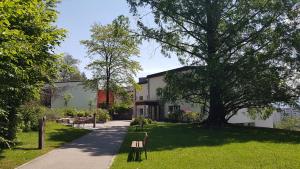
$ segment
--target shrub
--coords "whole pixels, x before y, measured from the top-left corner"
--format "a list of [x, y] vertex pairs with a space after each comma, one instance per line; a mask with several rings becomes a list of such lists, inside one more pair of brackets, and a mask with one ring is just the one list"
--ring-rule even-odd
[[45, 114], [45, 115], [48, 121], [49, 120], [53, 120], [53, 121], [55, 120], [63, 117], [63, 115], [62, 111], [61, 111], [57, 109], [51, 109], [47, 108]]
[[114, 105], [109, 111], [109, 112], [114, 113], [119, 113], [117, 114], [121, 113], [125, 113], [131, 110], [132, 109], [128, 107], [123, 105]]
[[76, 111], [76, 116], [79, 117], [85, 117], [85, 111], [78, 111], [77, 113]]
[[183, 114], [183, 121], [186, 122], [193, 122], [200, 121], [200, 113], [196, 112], [187, 112]]
[[281, 129], [294, 130], [300, 130], [300, 118], [298, 117], [286, 117], [282, 119], [282, 120], [276, 127]]
[[24, 130], [22, 131], [38, 130], [38, 121], [44, 114], [45, 116], [46, 108], [40, 105], [36, 102], [28, 102], [21, 106], [20, 107], [18, 110], [19, 116], [22, 123], [21, 128]]
[[104, 122], [110, 120], [111, 118], [107, 110], [103, 109], [98, 109], [98, 112], [96, 112], [96, 117], [97, 121], [101, 121]]
[[75, 117], [77, 113], [77, 110], [73, 108], [64, 108], [66, 109], [62, 109], [64, 116]]
[[92, 114], [92, 112], [87, 110], [85, 111], [84, 112], [84, 116], [87, 117], [91, 116]]
[[136, 125], [147, 125], [153, 123], [152, 119], [142, 117], [138, 117], [134, 119], [130, 124], [131, 126]]

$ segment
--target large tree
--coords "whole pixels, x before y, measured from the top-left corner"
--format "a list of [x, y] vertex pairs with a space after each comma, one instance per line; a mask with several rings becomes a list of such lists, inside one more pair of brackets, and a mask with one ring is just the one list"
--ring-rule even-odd
[[65, 82], [72, 81], [79, 81], [86, 80], [86, 77], [84, 73], [79, 71], [78, 64], [81, 62], [77, 59], [76, 59], [71, 55], [67, 53], [65, 53], [61, 61], [60, 67], [59, 70], [59, 81]]
[[105, 25], [96, 24], [92, 26], [91, 31], [92, 35], [90, 40], [84, 40], [80, 42], [88, 48], [88, 54], [92, 61], [87, 67], [89, 69], [93, 71], [93, 79], [90, 81], [96, 81], [98, 85], [106, 90], [106, 103], [105, 107], [109, 109], [110, 91], [115, 93], [123, 89], [124, 86], [134, 83], [134, 77], [141, 68], [140, 64], [132, 59], [133, 56], [138, 56], [139, 52], [138, 44], [139, 42], [137, 38], [133, 36], [129, 27], [129, 18], [122, 16], [118, 16], [111, 24]]
[[38, 97], [40, 87], [43, 86], [44, 82], [48, 82], [56, 77], [58, 65], [57, 66], [58, 56], [53, 53], [55, 46], [57, 46], [64, 37], [65, 31], [53, 25], [57, 18], [57, 12], [55, 8], [58, 0], [2, 0], [0, 3], [0, 107], [2, 114], [0, 121], [1, 125], [0, 132], [1, 136], [6, 139], [11, 140], [15, 138], [17, 122], [17, 113], [16, 109], [25, 102], [35, 97]]
[[[294, 0], [188, 0], [128, 0], [132, 12], [141, 18], [138, 22], [140, 33], [145, 39], [154, 39], [162, 45], [162, 52], [168, 56], [175, 53], [183, 64], [192, 66], [190, 70], [178, 74], [171, 73], [166, 76], [167, 86], [164, 91], [164, 95], [171, 100], [183, 99], [189, 101], [206, 105], [209, 114], [206, 123], [210, 125], [222, 125], [239, 110], [243, 108], [256, 108], [271, 107], [272, 103], [283, 102], [291, 104], [295, 102], [299, 96], [299, 84], [296, 84], [295, 76], [299, 70], [299, 54], [297, 59], [293, 45], [293, 39], [299, 35], [299, 13]], [[155, 24], [147, 25], [143, 23], [145, 14], [143, 12], [145, 8], [153, 14]]]

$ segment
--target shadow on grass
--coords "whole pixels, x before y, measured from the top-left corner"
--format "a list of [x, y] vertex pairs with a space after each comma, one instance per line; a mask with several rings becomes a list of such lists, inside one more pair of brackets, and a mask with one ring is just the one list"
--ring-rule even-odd
[[41, 150], [37, 148], [26, 148], [20, 147], [16, 147], [12, 149], [17, 150], [22, 150], [27, 151], [30, 150], [28, 151], [37, 150]]
[[[300, 144], [300, 132], [292, 131], [288, 131], [275, 129], [259, 128], [254, 128], [240, 127], [232, 126], [219, 129], [209, 129], [201, 127], [193, 127], [192, 125], [186, 124], [162, 123], [152, 125], [148, 125], [143, 131], [148, 132], [149, 136], [149, 144], [148, 149], [152, 151], [157, 151], [170, 150], [178, 148], [192, 147], [205, 146], [220, 146], [233, 143], [246, 143], [251, 141], [269, 143], [279, 143], [296, 144]], [[130, 152], [130, 145], [131, 141], [136, 140], [142, 140], [144, 133], [136, 133], [134, 128], [130, 127], [129, 131], [121, 148], [120, 153], [126, 153]]]
[[3, 151], [4, 150], [0, 149], [0, 160], [4, 158], [6, 157], [2, 155]]
[[55, 129], [54, 132], [49, 133], [45, 133], [47, 134], [47, 140], [53, 141], [66, 142], [70, 142], [77, 138], [86, 134], [90, 132], [90, 131], [83, 129], [71, 128], [71, 127], [69, 128], [59, 129]]

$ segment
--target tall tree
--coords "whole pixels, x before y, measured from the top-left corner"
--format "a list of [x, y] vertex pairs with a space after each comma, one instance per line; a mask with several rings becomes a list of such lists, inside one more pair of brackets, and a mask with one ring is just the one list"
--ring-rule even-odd
[[[243, 108], [255, 108], [268, 107], [277, 102], [294, 103], [299, 95], [299, 86], [293, 78], [299, 70], [299, 61], [295, 55], [292, 41], [299, 33], [299, 11], [295, 6], [296, 0], [221, 0], [127, 0], [133, 13], [141, 16], [138, 25], [141, 35], [147, 39], [154, 39], [162, 45], [162, 53], [168, 55], [175, 53], [183, 64], [193, 66], [190, 71], [167, 75], [166, 80], [168, 84], [164, 93], [170, 100], [183, 99], [197, 103], [204, 103], [208, 108], [208, 117], [206, 124], [214, 126], [223, 124], [239, 110]], [[144, 25], [140, 7], [145, 7], [153, 12], [155, 25]]]
[[137, 56], [139, 53], [138, 43], [139, 43], [138, 39], [130, 33], [131, 31], [129, 27], [129, 18], [122, 16], [118, 16], [111, 24], [105, 25], [96, 24], [92, 26], [91, 31], [92, 35], [90, 40], [84, 40], [80, 42], [87, 47], [88, 51], [88, 55], [93, 61], [86, 67], [93, 71], [93, 79], [90, 81], [96, 81], [98, 85], [106, 90], [106, 108], [110, 107], [109, 106], [109, 95], [110, 91], [117, 92], [120, 87], [128, 85], [134, 83], [134, 77], [141, 68], [140, 64], [136, 61], [132, 60], [132, 56]]
[[1, 126], [9, 130], [1, 130], [0, 133], [5, 139], [13, 140], [15, 138], [17, 122], [17, 113], [16, 109], [23, 103], [33, 98], [38, 96], [40, 88], [43, 86], [44, 82], [48, 82], [52, 79], [56, 77], [58, 65], [57, 62], [59, 56], [55, 55], [53, 51], [55, 46], [59, 45], [60, 41], [65, 37], [65, 31], [53, 25], [57, 18], [57, 13], [56, 9], [57, 0], [2, 0], [0, 3], [0, 107], [5, 113], [5, 118], [0, 119]]
[[79, 68], [78, 70], [78, 65], [80, 62], [79, 60], [74, 58], [72, 55], [65, 53], [63, 59], [62, 57], [61, 65], [59, 69], [60, 73], [59, 80], [63, 82], [71, 81], [82, 80], [86, 80], [86, 77], [84, 73], [80, 73]]

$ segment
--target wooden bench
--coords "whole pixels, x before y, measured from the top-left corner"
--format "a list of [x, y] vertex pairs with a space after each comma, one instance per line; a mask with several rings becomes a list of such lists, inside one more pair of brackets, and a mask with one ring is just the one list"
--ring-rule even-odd
[[144, 151], [145, 153], [145, 157], [147, 160], [147, 151], [148, 135], [146, 131], [145, 134], [143, 141], [138, 140], [136, 141], [132, 141], [131, 144], [131, 154], [132, 152], [134, 156], [134, 160], [140, 160], [141, 158], [141, 152]]

